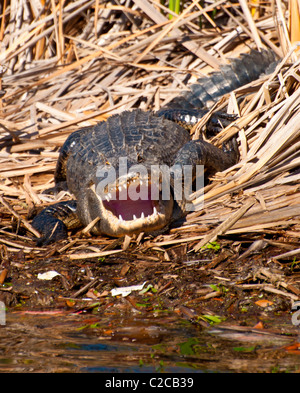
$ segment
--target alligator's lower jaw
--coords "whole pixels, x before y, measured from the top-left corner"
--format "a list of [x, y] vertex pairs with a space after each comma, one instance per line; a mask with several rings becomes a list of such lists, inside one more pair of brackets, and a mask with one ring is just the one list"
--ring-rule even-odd
[[154, 213], [145, 217], [141, 216], [141, 217], [130, 220], [125, 220], [118, 218], [108, 211], [105, 219], [100, 220], [99, 225], [100, 232], [107, 235], [115, 237], [119, 237], [127, 235], [137, 234], [141, 232], [153, 232], [163, 228], [167, 225], [170, 220], [169, 214], [167, 215], [159, 212], [155, 209]]

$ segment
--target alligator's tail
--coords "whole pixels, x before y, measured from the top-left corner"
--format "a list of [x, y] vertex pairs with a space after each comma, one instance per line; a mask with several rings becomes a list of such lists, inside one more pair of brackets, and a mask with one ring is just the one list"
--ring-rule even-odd
[[270, 50], [263, 50], [259, 51], [255, 50], [251, 50], [250, 54], [242, 54], [240, 58], [235, 59], [231, 59], [230, 64], [221, 66], [220, 71], [214, 72], [208, 77], [198, 79], [197, 83], [190, 85], [190, 91], [183, 92], [182, 94], [174, 98], [170, 103], [165, 106], [168, 108], [180, 108], [184, 109], [201, 108], [206, 107], [217, 101], [219, 98], [228, 93], [259, 78], [263, 74], [268, 74], [274, 71], [277, 62], [274, 52]]

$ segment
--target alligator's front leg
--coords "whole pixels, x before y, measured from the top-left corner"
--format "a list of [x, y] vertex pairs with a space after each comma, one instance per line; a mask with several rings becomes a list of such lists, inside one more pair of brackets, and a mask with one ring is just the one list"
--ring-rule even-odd
[[[225, 144], [222, 150], [211, 144], [201, 139], [191, 141], [185, 144], [178, 152], [175, 160], [175, 164], [184, 165], [191, 165], [194, 167], [197, 165], [202, 165], [212, 173], [226, 169], [237, 162], [239, 158], [239, 153], [236, 141], [234, 138], [227, 143], [227, 148]], [[201, 120], [201, 118], [209, 112], [207, 109], [196, 109], [166, 108], [156, 112], [156, 116], [162, 117], [180, 124], [183, 128], [190, 129]], [[217, 135], [221, 130], [229, 125], [229, 124], [238, 117], [221, 111], [217, 111], [212, 113], [206, 125], [206, 136], [211, 137]]]
[[186, 165], [191, 165], [193, 168], [197, 165], [203, 165], [209, 173], [215, 173], [219, 171], [223, 171], [238, 162], [239, 157], [239, 153], [236, 141], [235, 139], [231, 140], [222, 150], [208, 142], [201, 139], [197, 140], [192, 140], [185, 144], [178, 152], [175, 159], [175, 164], [183, 166]]
[[45, 208], [34, 218], [32, 222], [32, 226], [42, 235], [37, 241], [37, 246], [42, 246], [47, 245], [53, 242], [67, 238], [68, 230], [76, 229], [81, 227], [82, 225], [77, 216], [76, 211], [76, 201], [72, 200], [71, 201], [61, 202], [49, 206]]
[[[197, 165], [198, 166], [202, 165], [204, 170], [210, 175], [228, 168], [236, 163], [239, 158], [239, 153], [236, 141], [234, 138], [228, 145], [228, 147], [224, 146], [222, 150], [215, 146], [203, 140], [193, 140], [188, 142], [179, 150], [175, 159], [174, 168], [178, 168], [180, 172], [179, 175], [183, 176], [183, 184], [184, 194], [181, 199], [177, 199], [173, 213], [173, 220], [176, 220], [182, 217], [188, 213], [186, 207], [187, 199], [192, 192], [199, 191], [193, 188], [196, 176], [204, 176], [204, 171], [202, 170], [198, 171]], [[184, 167], [193, 169], [191, 174], [188, 170], [186, 173]], [[174, 196], [176, 191], [174, 187]]]

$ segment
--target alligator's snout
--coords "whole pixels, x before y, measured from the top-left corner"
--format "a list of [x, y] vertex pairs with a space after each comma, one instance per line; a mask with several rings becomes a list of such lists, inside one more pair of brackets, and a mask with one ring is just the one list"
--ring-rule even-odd
[[99, 224], [101, 232], [111, 236], [124, 236], [122, 235], [142, 232], [152, 232], [163, 228], [169, 221], [172, 215], [173, 207], [173, 197], [169, 194], [169, 198], [163, 199], [161, 182], [151, 181], [151, 178], [141, 178], [138, 176], [133, 177], [129, 176], [126, 178], [120, 178], [115, 183], [108, 185], [103, 188], [98, 184], [97, 187], [93, 184], [90, 188], [96, 197], [98, 205], [96, 210], [101, 212], [101, 219]]

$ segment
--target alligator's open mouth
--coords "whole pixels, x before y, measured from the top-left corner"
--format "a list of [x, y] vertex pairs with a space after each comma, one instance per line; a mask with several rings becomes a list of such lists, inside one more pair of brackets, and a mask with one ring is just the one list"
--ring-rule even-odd
[[101, 206], [102, 216], [99, 224], [101, 227], [101, 232], [114, 236], [121, 236], [125, 234], [154, 231], [164, 227], [168, 222], [172, 214], [173, 204], [173, 197], [169, 200], [163, 201], [161, 195], [161, 190], [158, 184], [147, 179], [143, 180], [139, 178], [127, 178], [122, 181], [118, 181], [114, 185], [110, 185], [103, 190], [95, 190], [94, 186], [91, 188], [96, 194]]
[[122, 185], [117, 188], [110, 189], [110, 192], [106, 193], [103, 202], [104, 207], [115, 215], [121, 221], [131, 221], [140, 218], [144, 219], [149, 216], [158, 214], [158, 201], [154, 199], [151, 193], [151, 187], [153, 191], [153, 186], [149, 181], [140, 182], [135, 186], [134, 182], [128, 185]]

